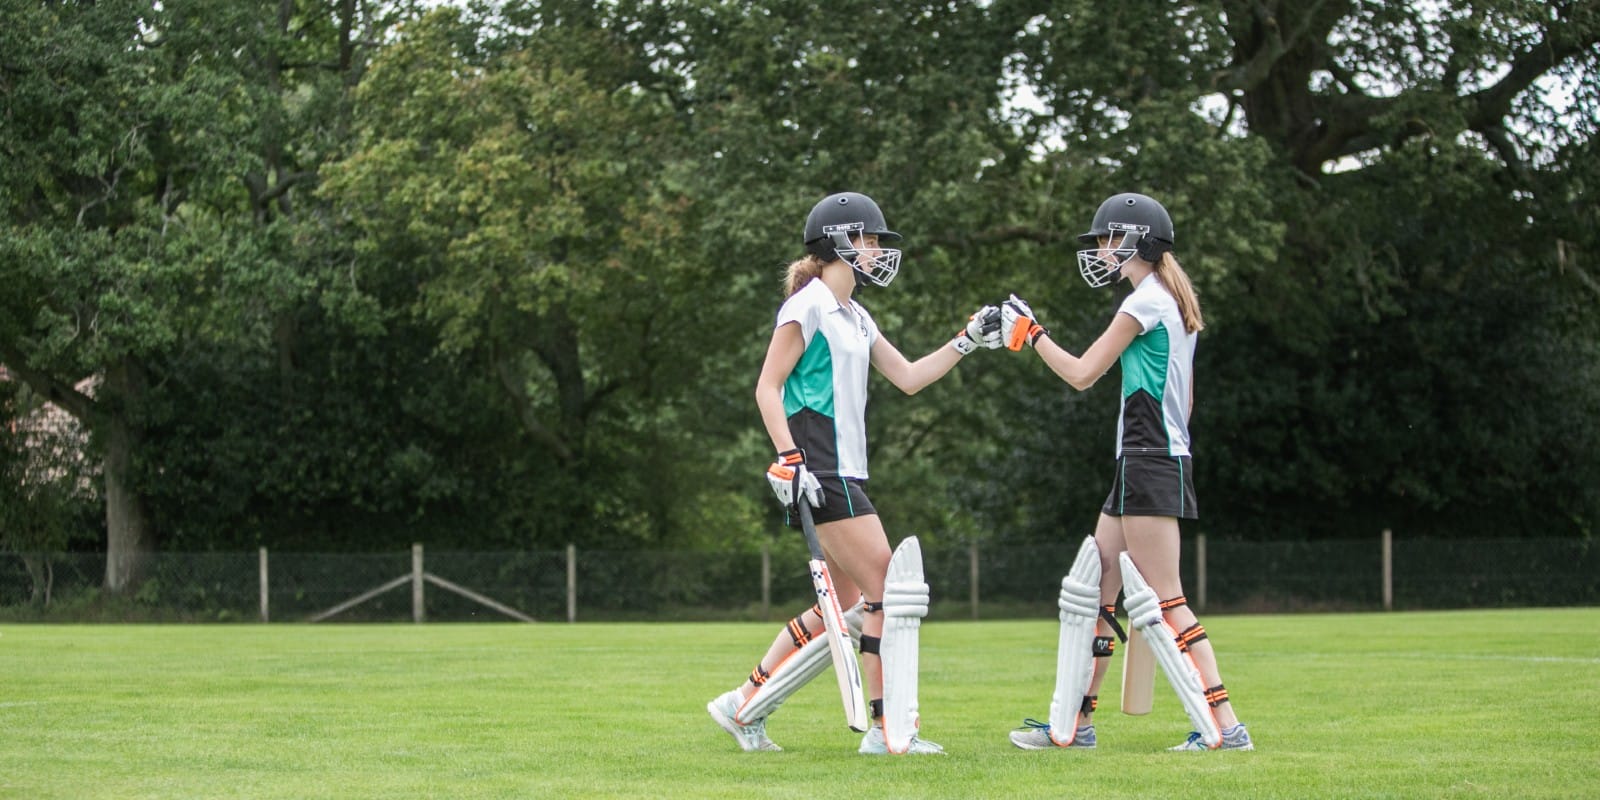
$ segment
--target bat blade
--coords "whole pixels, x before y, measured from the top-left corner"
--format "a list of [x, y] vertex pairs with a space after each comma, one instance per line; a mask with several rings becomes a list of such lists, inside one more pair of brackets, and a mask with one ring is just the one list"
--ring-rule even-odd
[[809, 565], [818, 605], [823, 617], [825, 631], [848, 726], [856, 732], [866, 732], [870, 725], [865, 706], [860, 669], [841, 606], [817, 537], [809, 504], [803, 499], [797, 504], [804, 534], [812, 556]]
[[858, 732], [865, 732], [870, 724], [866, 714], [859, 665], [825, 561], [811, 560], [810, 566], [819, 607], [822, 611], [830, 654], [848, 726]]
[[1141, 630], [1133, 627], [1129, 632], [1123, 668], [1120, 710], [1128, 715], [1146, 715], [1152, 710], [1155, 657]]

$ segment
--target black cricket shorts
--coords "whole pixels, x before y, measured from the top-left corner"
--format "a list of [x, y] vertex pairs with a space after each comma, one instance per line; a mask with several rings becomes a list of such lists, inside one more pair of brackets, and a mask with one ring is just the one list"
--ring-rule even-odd
[[1101, 511], [1108, 516], [1162, 516], [1197, 520], [1198, 514], [1190, 457], [1153, 454], [1125, 454], [1119, 457], [1111, 491]]
[[[823, 489], [824, 504], [819, 508], [813, 507], [812, 512], [813, 522], [819, 524], [868, 515], [875, 515], [876, 511], [865, 491], [865, 481], [835, 476], [818, 476], [818, 480]], [[791, 528], [800, 529], [800, 522], [796, 514], [787, 512], [787, 523]]]

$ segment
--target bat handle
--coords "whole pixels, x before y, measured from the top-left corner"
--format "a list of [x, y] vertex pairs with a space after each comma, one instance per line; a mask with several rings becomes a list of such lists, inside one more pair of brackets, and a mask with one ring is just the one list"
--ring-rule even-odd
[[796, 504], [804, 536], [812, 557], [818, 560], [825, 560], [816, 531], [810, 503], [802, 496]]

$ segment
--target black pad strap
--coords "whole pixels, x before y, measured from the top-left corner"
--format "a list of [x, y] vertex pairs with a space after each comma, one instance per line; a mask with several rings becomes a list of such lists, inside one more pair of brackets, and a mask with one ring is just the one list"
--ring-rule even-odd
[[1118, 622], [1114, 614], [1115, 606], [1101, 606], [1099, 614], [1100, 618], [1109, 625], [1119, 640], [1123, 642], [1127, 642], [1127, 635], [1125, 631]]
[[883, 602], [881, 601], [876, 602], [863, 600], [862, 606], [865, 613], [877, 613], [883, 611]]
[[882, 698], [869, 700], [869, 713], [872, 718], [880, 718], [884, 716], [884, 702]]
[[1080, 713], [1087, 714], [1093, 713], [1097, 709], [1098, 699], [1098, 695], [1086, 695], [1080, 707]]
[[1092, 655], [1096, 658], [1108, 658], [1112, 656], [1114, 652], [1116, 641], [1113, 637], [1107, 636], [1098, 636], [1093, 639], [1092, 648]]
[[796, 648], [804, 647], [814, 636], [803, 621], [804, 613], [791, 619], [787, 625], [787, 629]]
[[1210, 707], [1216, 707], [1221, 704], [1229, 701], [1228, 693], [1226, 689], [1221, 683], [1216, 686], [1205, 690], [1205, 697]]
[[860, 638], [860, 644], [859, 649], [861, 654], [880, 654], [881, 638], [876, 636], [862, 635]]
[[1207, 634], [1200, 624], [1196, 623], [1178, 634], [1176, 641], [1179, 650], [1183, 652], [1188, 652], [1191, 646], [1195, 643], [1207, 638]]

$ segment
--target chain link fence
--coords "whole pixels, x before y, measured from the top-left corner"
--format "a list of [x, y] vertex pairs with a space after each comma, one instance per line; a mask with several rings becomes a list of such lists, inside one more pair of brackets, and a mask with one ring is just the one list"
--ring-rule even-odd
[[[99, 590], [106, 571], [103, 554], [0, 554], [0, 618], [15, 620], [303, 622], [322, 617], [334, 621], [510, 621], [484, 599], [538, 621], [699, 620], [781, 620], [812, 601], [804, 554], [785, 546], [754, 553], [580, 550], [496, 552], [405, 551], [365, 554], [248, 552], [151, 554], [145, 578], [130, 597], [109, 601]], [[1384, 552], [1379, 540], [1270, 543], [1185, 539], [1181, 571], [1191, 603], [1210, 613], [1397, 610], [1600, 604], [1600, 549], [1591, 541], [1565, 539], [1394, 540], [1386, 593]], [[951, 619], [1053, 616], [1061, 577], [1072, 563], [1077, 543], [1028, 547], [925, 546], [925, 572], [933, 592], [933, 617]]]

